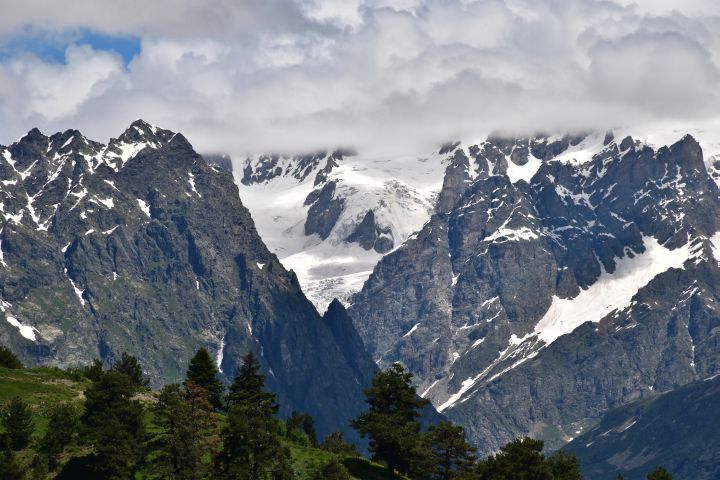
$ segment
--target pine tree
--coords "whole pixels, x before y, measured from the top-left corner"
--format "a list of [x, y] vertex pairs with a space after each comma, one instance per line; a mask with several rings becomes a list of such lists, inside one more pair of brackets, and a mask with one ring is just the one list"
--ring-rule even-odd
[[103, 360], [95, 358], [90, 366], [88, 366], [83, 369], [83, 373], [85, 377], [94, 382], [100, 380], [104, 373], [104, 369]]
[[23, 366], [19, 359], [8, 348], [4, 346], [0, 346], [0, 367], [12, 369], [19, 369], [23, 368]]
[[275, 470], [284, 470], [282, 463], [287, 461], [288, 453], [281, 443], [278, 428], [278, 423], [272, 415], [272, 411], [265, 406], [243, 402], [231, 405], [227, 420], [227, 424], [222, 433], [223, 447], [216, 460], [216, 471], [218, 478], [227, 479], [246, 478], [250, 480], [259, 480], [264, 478], [271, 472]]
[[270, 478], [273, 480], [294, 480], [296, 476], [290, 461], [291, 455], [289, 448], [285, 447], [281, 447], [280, 453], [275, 463], [270, 472]]
[[351, 480], [352, 477], [349, 474], [347, 470], [337, 458], [332, 458], [315, 471], [310, 478], [310, 480]]
[[554, 480], [551, 466], [542, 453], [544, 445], [543, 441], [526, 438], [518, 439], [503, 446], [498, 454], [491, 456], [477, 464], [477, 472], [481, 480], [494, 480], [498, 479], [511, 480]]
[[83, 438], [94, 446], [97, 458], [96, 471], [101, 477], [111, 480], [125, 480], [132, 477], [143, 457], [145, 436], [144, 413], [142, 404], [132, 398], [137, 388], [124, 373], [111, 370], [105, 373], [85, 391], [85, 412], [82, 418], [84, 430]]
[[183, 387], [177, 384], [168, 385], [161, 391], [158, 402], [154, 408], [155, 420], [161, 431], [155, 442], [160, 452], [154, 462], [155, 468], [162, 478], [184, 480], [204, 479], [209, 472], [202, 459], [210, 454], [212, 444], [209, 440], [216, 426], [215, 420], [207, 391], [195, 385], [191, 380]]
[[647, 480], [672, 480], [672, 476], [668, 470], [663, 467], [659, 466], [647, 475]]
[[256, 356], [251, 351], [243, 356], [240, 370], [230, 387], [226, 402], [230, 405], [249, 401], [257, 403], [268, 402], [274, 404], [274, 395], [264, 391], [265, 376], [260, 373], [260, 364]]
[[239, 374], [234, 381], [228, 396], [229, 412], [227, 418], [227, 424], [222, 433], [223, 447], [216, 459], [216, 474], [218, 478], [258, 480], [265, 478], [269, 475], [278, 480], [292, 478], [293, 474], [289, 464], [289, 451], [282, 445], [279, 432], [279, 422], [274, 416], [278, 409], [274, 394], [264, 391], [264, 376], [259, 373], [259, 363], [251, 353], [243, 357], [243, 364]]
[[434, 467], [433, 478], [448, 480], [457, 478], [463, 474], [470, 471], [475, 462], [474, 447], [467, 442], [465, 432], [463, 428], [448, 422], [443, 422], [429, 428], [428, 432], [424, 435], [424, 439], [429, 449]]
[[567, 452], [564, 450], [559, 450], [547, 459], [550, 465], [555, 480], [582, 480], [582, 474], [579, 462], [576, 456]]
[[40, 444], [39, 450], [47, 459], [48, 468], [54, 470], [58, 465], [57, 461], [59, 456], [67, 445], [72, 442], [75, 435], [77, 433], [79, 417], [77, 410], [72, 404], [66, 403], [62, 403], [54, 406], [51, 411], [47, 430]]
[[9, 447], [13, 450], [17, 451], [26, 448], [29, 444], [31, 436], [33, 432], [33, 422], [32, 413], [29, 406], [23, 400], [18, 397], [13, 397], [3, 412], [2, 422], [5, 429]]
[[359, 455], [355, 446], [347, 443], [344, 440], [342, 432], [337, 431], [331, 433], [324, 438], [321, 448], [324, 450], [337, 455], [346, 456], [356, 456]]
[[136, 357], [135, 357], [125, 352], [122, 355], [120, 360], [113, 366], [112, 370], [124, 374], [129, 378], [131, 383], [136, 387], [139, 388], [147, 386], [149, 382], [143, 375], [142, 369], [139, 362]]
[[312, 416], [306, 413], [302, 413], [295, 411], [293, 411], [286, 421], [287, 430], [289, 438], [293, 438], [294, 432], [302, 432], [303, 436], [305, 436], [310, 445], [317, 446], [317, 434], [315, 429], [314, 420]]
[[377, 372], [370, 388], [365, 390], [366, 400], [369, 406], [369, 411], [362, 414], [353, 422], [353, 427], [359, 431], [363, 437], [370, 439], [369, 448], [374, 460], [386, 462], [390, 471], [397, 470], [405, 475], [410, 471], [413, 461], [413, 453], [419, 440], [420, 425], [418, 421], [421, 409], [430, 402], [419, 397], [411, 383], [412, 375], [396, 362], [389, 370]]
[[222, 407], [222, 396], [224, 387], [219, 379], [219, 372], [208, 351], [204, 348], [200, 348], [190, 362], [186, 375], [187, 381], [191, 381], [209, 392], [212, 406], [218, 409]]

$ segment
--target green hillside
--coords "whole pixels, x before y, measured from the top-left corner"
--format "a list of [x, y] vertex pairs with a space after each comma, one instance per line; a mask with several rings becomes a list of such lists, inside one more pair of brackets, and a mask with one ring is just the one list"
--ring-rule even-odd
[[[49, 412], [53, 406], [63, 402], [71, 402], [81, 409], [85, 398], [83, 392], [91, 382], [79, 374], [73, 374], [57, 369], [42, 368], [22, 369], [9, 369], [0, 367], [0, 404], [4, 406], [14, 397], [18, 397], [28, 404], [32, 410], [34, 431], [30, 447], [18, 453], [16, 458], [23, 470], [27, 471], [30, 479], [30, 472], [39, 441], [47, 431]], [[285, 441], [291, 452], [291, 462], [298, 479], [309, 479], [316, 470], [329, 461], [336, 455], [325, 450], [301, 443], [294, 442], [289, 439]], [[338, 458], [356, 480], [385, 480], [389, 478], [387, 470], [382, 466], [359, 456], [341, 454]], [[75, 462], [88, 453], [88, 449], [73, 442], [67, 449], [61, 460], [63, 465]], [[156, 401], [158, 392], [148, 391], [138, 396], [148, 407]], [[153, 423], [153, 417], [149, 412], [146, 416], [147, 430], [151, 433], [157, 433], [157, 428]], [[158, 477], [141, 470], [136, 479], [151, 480]], [[56, 475], [52, 473], [46, 478], [73, 478], [71, 473]], [[152, 458], [153, 452], [148, 452], [148, 456]], [[5, 432], [0, 425], [0, 432]], [[221, 416], [220, 423], [224, 423]], [[403, 477], [395, 476], [399, 480]]]

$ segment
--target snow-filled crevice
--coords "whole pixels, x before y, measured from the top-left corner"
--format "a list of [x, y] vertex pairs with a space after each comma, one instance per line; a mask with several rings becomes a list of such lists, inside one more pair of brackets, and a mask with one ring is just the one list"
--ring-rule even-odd
[[223, 372], [222, 367], [222, 363], [224, 354], [225, 342], [225, 336], [223, 335], [220, 340], [220, 345], [219, 343], [218, 351], [216, 357], [216, 362], [219, 372], [221, 373]]

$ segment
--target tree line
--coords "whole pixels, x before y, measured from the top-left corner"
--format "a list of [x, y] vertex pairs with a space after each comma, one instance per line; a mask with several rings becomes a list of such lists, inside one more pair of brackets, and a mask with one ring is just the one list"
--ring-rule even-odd
[[[500, 452], [483, 459], [477, 459], [474, 446], [467, 442], [465, 432], [462, 427], [446, 421], [431, 426], [423, 433], [419, 419], [423, 408], [429, 405], [428, 401], [418, 396], [412, 384], [412, 374], [397, 363], [386, 370], [377, 372], [370, 387], [365, 392], [368, 410], [353, 421], [353, 425], [369, 442], [369, 449], [374, 460], [385, 462], [390, 472], [395, 471], [414, 480], [582, 480], [582, 473], [577, 457], [561, 449], [548, 457], [543, 454], [543, 441], [526, 437], [511, 442], [500, 448]], [[672, 475], [662, 467], [658, 467], [647, 475], [647, 480], [672, 480]]]
[[[60, 403], [52, 408], [44, 435], [33, 443], [34, 422], [32, 409], [20, 398], [14, 398], [3, 407], [1, 421], [3, 429], [0, 439], [0, 480], [92, 478], [114, 480], [132, 479], [141, 470], [145, 478], [188, 480], [207, 479], [230, 480], [288, 480], [298, 478], [291, 461], [290, 444], [317, 447], [335, 455], [310, 474], [311, 480], [348, 480], [352, 478], [341, 459], [359, 455], [356, 448], [346, 442], [341, 432], [333, 432], [319, 442], [312, 416], [296, 411], [284, 420], [278, 417], [279, 408], [275, 395], [267, 390], [259, 361], [253, 353], [246, 354], [237, 375], [227, 389], [220, 380], [218, 370], [206, 349], [201, 348], [190, 361], [184, 382], [166, 385], [158, 394], [152, 394], [137, 358], [126, 353], [109, 369], [99, 359], [77, 373], [89, 380], [82, 408], [72, 403]], [[421, 411], [430, 403], [418, 396], [412, 384], [412, 374], [397, 363], [386, 370], [377, 372], [370, 387], [365, 392], [368, 409], [352, 421], [352, 426], [367, 440], [372, 459], [386, 466], [387, 478], [407, 478], [416, 480], [580, 480], [582, 476], [577, 458], [561, 450], [549, 456], [543, 455], [543, 441], [527, 438], [515, 440], [490, 457], [479, 459], [463, 428], [445, 420], [423, 430], [420, 423]], [[0, 367], [23, 368], [9, 350], [0, 347]], [[31, 471], [24, 472], [16, 456], [30, 447], [34, 453]], [[648, 480], [667, 480], [673, 477], [660, 467], [647, 476]], [[71, 444], [76, 447], [70, 457], [66, 450]]]

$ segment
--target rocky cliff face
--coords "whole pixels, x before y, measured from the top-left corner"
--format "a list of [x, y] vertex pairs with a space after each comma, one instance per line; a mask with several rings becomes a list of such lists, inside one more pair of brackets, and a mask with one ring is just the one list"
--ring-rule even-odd
[[620, 472], [627, 480], [644, 480], [649, 472], [661, 464], [672, 473], [674, 479], [685, 480], [714, 480], [720, 477], [720, 433], [716, 427], [720, 422], [720, 377], [711, 377], [685, 386], [669, 392], [659, 393], [650, 397], [607, 412], [596, 426], [571, 442], [564, 448], [579, 457], [585, 477], [600, 480], [614, 480]]
[[154, 385], [182, 379], [190, 356], [202, 345], [214, 353], [226, 379], [233, 378], [243, 353], [253, 349], [259, 357], [284, 410], [298, 409], [314, 414], [323, 433], [339, 428], [347, 430], [347, 421], [363, 408], [362, 387], [370, 383], [374, 368], [350, 322], [337, 312], [323, 320], [303, 294], [297, 280], [264, 245], [229, 173], [206, 163], [183, 136], [137, 120], [121, 136], [105, 145], [91, 141], [75, 130], [46, 137], [35, 129], [10, 147], [0, 147], [0, 293], [5, 321], [0, 324], [0, 339], [30, 365], [79, 366], [99, 357], [111, 364], [124, 350], [139, 357]]
[[670, 147], [654, 149], [629, 137], [616, 139], [610, 134], [556, 138], [514, 139], [492, 138], [480, 145], [458, 146], [446, 153], [450, 160], [435, 214], [419, 232], [381, 260], [360, 293], [352, 297], [349, 312], [364, 341], [381, 366], [399, 360], [416, 373], [420, 392], [452, 419], [465, 425], [482, 450], [488, 453], [516, 436], [528, 434], [543, 437], [556, 447], [580, 433], [610, 408], [720, 372], [720, 317], [716, 304], [720, 290], [719, 253], [720, 207], [718, 187], [708, 173], [699, 144], [689, 135]]

